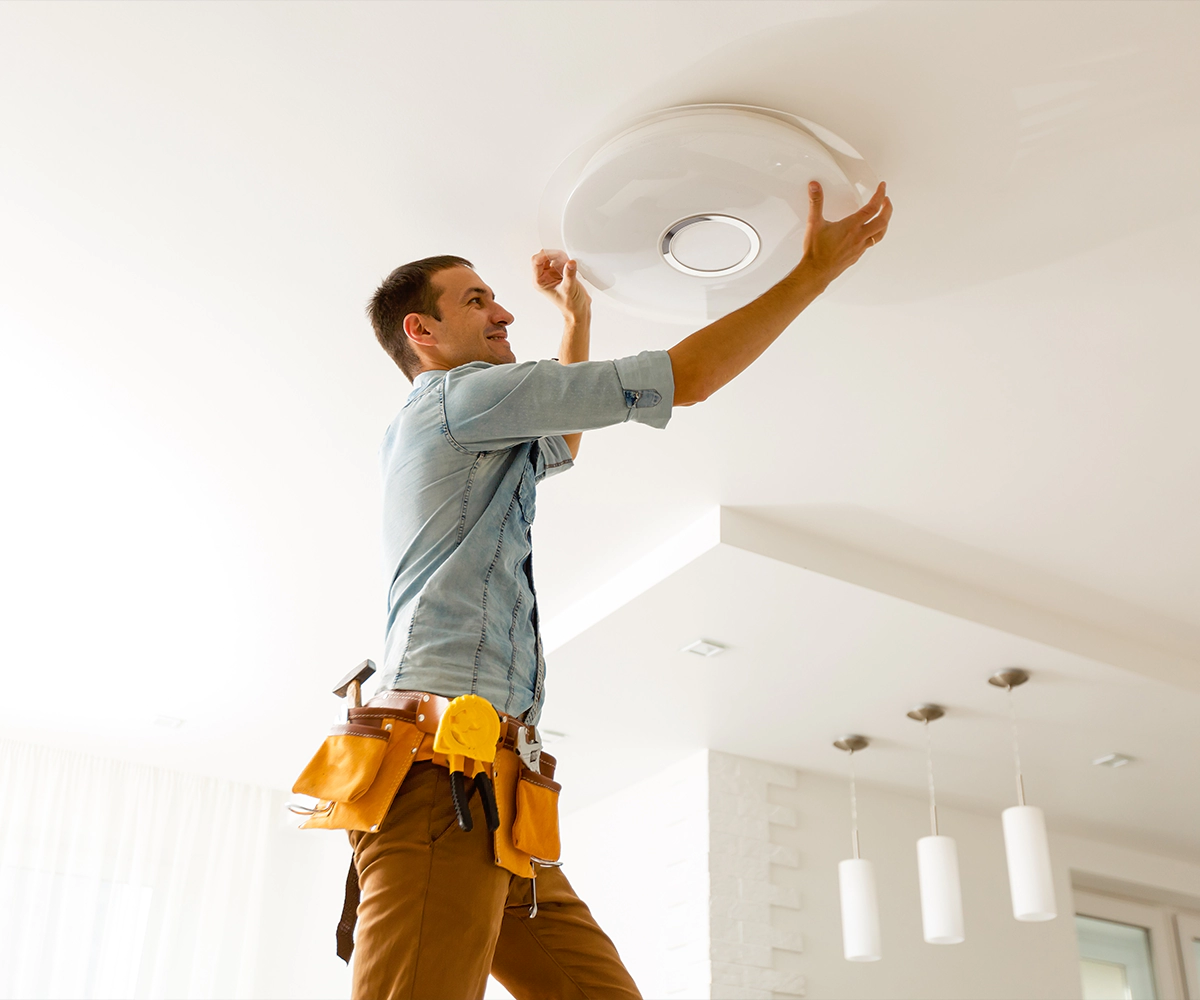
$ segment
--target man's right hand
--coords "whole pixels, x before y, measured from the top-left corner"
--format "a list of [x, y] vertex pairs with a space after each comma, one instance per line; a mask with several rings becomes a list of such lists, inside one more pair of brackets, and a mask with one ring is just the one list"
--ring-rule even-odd
[[675, 382], [674, 405], [682, 406], [700, 402], [745, 370], [826, 287], [886, 233], [893, 208], [882, 183], [866, 206], [842, 220], [827, 222], [822, 215], [823, 197], [819, 183], [809, 184], [810, 206], [802, 259], [788, 276], [747, 305], [709, 324], [669, 349]]
[[892, 203], [886, 196], [886, 185], [881, 182], [870, 201], [856, 212], [840, 220], [831, 222], [823, 218], [823, 192], [819, 183], [814, 181], [809, 184], [810, 206], [803, 246], [801, 266], [809, 269], [827, 285], [862, 256], [865, 251], [879, 242], [886, 233], [892, 213]]

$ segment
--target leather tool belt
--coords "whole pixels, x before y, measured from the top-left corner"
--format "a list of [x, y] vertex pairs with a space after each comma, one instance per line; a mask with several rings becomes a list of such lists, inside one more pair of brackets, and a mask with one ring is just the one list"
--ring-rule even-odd
[[[301, 828], [343, 829], [370, 832], [378, 830], [413, 762], [426, 760], [455, 770], [446, 754], [434, 750], [439, 727], [453, 700], [426, 692], [393, 690], [379, 693], [364, 706], [349, 708], [347, 724], [335, 726], [294, 785], [292, 791], [319, 799]], [[493, 834], [496, 865], [525, 878], [536, 878], [536, 866], [557, 863], [560, 853], [557, 807], [561, 786], [553, 780], [556, 759], [543, 752], [536, 757], [536, 769], [529, 767], [518, 751], [529, 744], [538, 745], [535, 728], [500, 714], [494, 761], [469, 761], [470, 778], [483, 772], [494, 786], [498, 821]]]

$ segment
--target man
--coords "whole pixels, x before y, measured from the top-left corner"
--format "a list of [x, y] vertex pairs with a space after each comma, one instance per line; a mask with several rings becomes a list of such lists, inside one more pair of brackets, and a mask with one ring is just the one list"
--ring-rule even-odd
[[[405, 265], [388, 276], [371, 301], [369, 314], [379, 342], [413, 383], [413, 391], [384, 438], [384, 561], [390, 573], [383, 684], [370, 706], [408, 705], [425, 721], [425, 706], [472, 693], [488, 700], [503, 723], [535, 727], [542, 709], [545, 669], [541, 651], [530, 536], [538, 481], [572, 467], [584, 431], [631, 420], [664, 428], [674, 407], [701, 402], [749, 366], [832, 281], [885, 235], [893, 208], [882, 184], [864, 209], [836, 223], [823, 220], [821, 188], [813, 183], [803, 257], [789, 276], [750, 304], [694, 333], [667, 351], [652, 351], [614, 361], [589, 362], [590, 297], [576, 276], [576, 263], [557, 250], [533, 257], [535, 282], [563, 313], [565, 328], [558, 359], [518, 364], [507, 334], [513, 317], [462, 257], [435, 257]], [[640, 996], [614, 949], [558, 868], [542, 868], [535, 881], [502, 867], [485, 820], [483, 794], [468, 801], [475, 820], [469, 833], [456, 818], [448, 767], [418, 754], [378, 829], [351, 832], [360, 889], [353, 995], [361, 1000], [481, 997], [489, 971], [519, 999]], [[527, 750], [524, 762], [536, 770], [536, 754]]]

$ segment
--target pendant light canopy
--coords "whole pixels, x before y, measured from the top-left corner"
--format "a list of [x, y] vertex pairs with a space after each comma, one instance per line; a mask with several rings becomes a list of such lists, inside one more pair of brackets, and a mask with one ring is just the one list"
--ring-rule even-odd
[[931, 835], [918, 840], [918, 866], [924, 938], [928, 944], [957, 944], [965, 939], [960, 880], [956, 844], [954, 839], [940, 834], [938, 825], [929, 723], [944, 716], [944, 710], [938, 705], [922, 704], [907, 712], [909, 718], [922, 722], [926, 732], [927, 770], [930, 805]]
[[1002, 819], [1014, 917], [1019, 921], [1032, 922], [1047, 921], [1056, 918], [1057, 909], [1044, 815], [1041, 809], [1026, 804], [1012, 690], [1029, 680], [1029, 672], [1017, 667], [994, 673], [988, 680], [991, 685], [1004, 688], [1007, 692], [1012, 733], [1018, 804], [1003, 811]]
[[871, 861], [861, 858], [858, 829], [856, 788], [852, 755], [868, 747], [869, 741], [860, 735], [848, 735], [834, 742], [835, 747], [848, 753], [850, 761], [850, 789], [852, 858], [841, 861], [838, 867], [842, 920], [844, 955], [847, 961], [864, 962], [878, 961], [882, 957], [877, 892], [874, 868]]

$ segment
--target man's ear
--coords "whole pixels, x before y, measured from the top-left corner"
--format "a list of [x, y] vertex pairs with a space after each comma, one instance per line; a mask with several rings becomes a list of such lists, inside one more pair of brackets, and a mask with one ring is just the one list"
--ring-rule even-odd
[[403, 329], [408, 339], [418, 345], [429, 346], [431, 339], [431, 334], [423, 324], [421, 315], [416, 313], [410, 313], [405, 316], [403, 323]]

